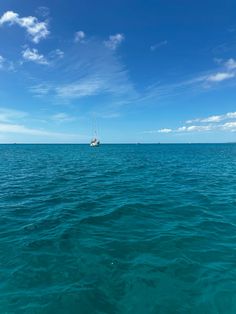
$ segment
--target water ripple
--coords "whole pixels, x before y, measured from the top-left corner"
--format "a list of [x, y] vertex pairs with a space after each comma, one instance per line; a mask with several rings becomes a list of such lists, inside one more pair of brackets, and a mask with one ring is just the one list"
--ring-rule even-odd
[[104, 145], [94, 150], [86, 145], [0, 145], [0, 238], [0, 313], [11, 314], [52, 314], [57, 313], [104, 314], [159, 313], [163, 314], [236, 313], [236, 211], [236, 144], [223, 145]]

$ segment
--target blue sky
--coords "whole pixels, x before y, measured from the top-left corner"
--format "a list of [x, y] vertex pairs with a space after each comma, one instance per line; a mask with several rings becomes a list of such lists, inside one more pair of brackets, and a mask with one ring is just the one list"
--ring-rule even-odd
[[115, 143], [124, 142], [215, 142], [236, 141], [236, 1], [153, 1], [149, 0], [109, 1], [63, 1], [32, 1], [2, 0], [0, 7], [0, 142], [45, 143], [87, 143], [93, 135], [93, 129], [97, 126], [102, 142]]

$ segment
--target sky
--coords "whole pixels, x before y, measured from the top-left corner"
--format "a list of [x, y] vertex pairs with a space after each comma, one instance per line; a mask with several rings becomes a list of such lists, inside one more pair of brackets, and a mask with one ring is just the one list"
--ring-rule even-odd
[[0, 8], [0, 143], [88, 143], [96, 130], [102, 143], [167, 143], [236, 142], [236, 2], [232, 0], [177, 1], [161, 0], [122, 0], [118, 1], [106, 0], [59, 0], [55, 1], [37, 0], [1, 0]]

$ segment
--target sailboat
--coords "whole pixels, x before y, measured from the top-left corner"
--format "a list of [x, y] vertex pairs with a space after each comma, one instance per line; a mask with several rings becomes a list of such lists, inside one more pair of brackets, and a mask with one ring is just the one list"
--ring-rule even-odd
[[100, 145], [100, 141], [95, 137], [91, 140], [90, 145], [91, 147], [95, 147]]
[[97, 135], [97, 131], [95, 129], [95, 131], [94, 134], [95, 132], [94, 136], [91, 141], [90, 144], [91, 147], [96, 147], [100, 145], [100, 140], [99, 140]]

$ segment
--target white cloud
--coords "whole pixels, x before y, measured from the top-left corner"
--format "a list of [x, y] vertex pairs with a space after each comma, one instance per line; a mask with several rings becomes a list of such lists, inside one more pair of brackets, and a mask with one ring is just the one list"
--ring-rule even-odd
[[214, 115], [212, 116], [211, 116], [207, 118], [200, 120], [200, 122], [211, 122], [216, 123], [221, 121], [222, 120], [222, 116], [218, 115]]
[[116, 50], [124, 40], [125, 38], [123, 34], [117, 33], [119, 34], [109, 36], [109, 39], [108, 40], [104, 42], [106, 47], [107, 47], [112, 50]]
[[[221, 115], [213, 115], [206, 118], [190, 120], [186, 121], [187, 126], [186, 124], [176, 129], [165, 128], [157, 130], [142, 132], [151, 134], [156, 133], [179, 133], [200, 132], [221, 131], [227, 131], [236, 132], [236, 121], [232, 121], [228, 121], [223, 124], [220, 124], [221, 121], [226, 120], [230, 120], [234, 119], [236, 120], [236, 112], [228, 112], [228, 113]], [[205, 124], [192, 125], [188, 125], [196, 122], [200, 123], [204, 123]]]
[[84, 32], [82, 31], [78, 31], [75, 33], [74, 42], [83, 42], [86, 36]]
[[195, 122], [206, 123], [218, 123], [224, 120], [232, 119], [236, 119], [236, 112], [231, 112], [221, 115], [216, 115], [210, 116], [206, 118], [201, 118], [203, 119], [198, 118], [193, 120], [189, 120], [185, 122], [188, 124], [190, 124]]
[[142, 132], [148, 134], [164, 133], [168, 134], [169, 133], [178, 133], [195, 132], [199, 132], [210, 131], [214, 129], [215, 127], [211, 125], [194, 125], [190, 126], [183, 126], [176, 129], [166, 128], [155, 130], [148, 131]]
[[146, 134], [150, 134], [163, 133], [167, 133], [165, 134], [173, 132], [173, 129], [168, 128], [164, 128], [162, 129], [154, 130], [150, 130], [142, 132], [142, 133]]
[[229, 58], [231, 59], [228, 59], [225, 63], [226, 68], [230, 70], [232, 70], [236, 69], [236, 60], [233, 59], [233, 58]]
[[216, 83], [224, 81], [235, 77], [236, 75], [236, 71], [235, 73], [236, 67], [236, 62], [232, 57], [224, 62], [222, 59], [215, 59], [215, 62], [218, 64], [223, 66], [224, 70], [221, 72], [214, 73], [207, 76], [206, 76], [205, 80], [208, 82]]
[[177, 132], [198, 132], [209, 131], [213, 129], [212, 125], [194, 125], [190, 126], [185, 127], [187, 126], [185, 126], [181, 127], [174, 131]]
[[227, 131], [230, 131], [235, 132], [236, 130], [236, 121], [232, 121], [234, 122], [228, 122], [224, 124], [220, 127], [223, 127], [221, 128]]
[[32, 16], [24, 17], [20, 18], [18, 13], [16, 13], [12, 11], [7, 11], [1, 16], [0, 21], [0, 25], [7, 24], [12, 25], [16, 24], [25, 29], [28, 34], [31, 38], [34, 43], [38, 43], [41, 39], [45, 39], [50, 33], [48, 29], [48, 25], [46, 21], [42, 22], [39, 22], [37, 18]]
[[39, 53], [37, 49], [33, 48], [34, 49], [26, 48], [23, 52], [22, 50], [22, 55], [25, 60], [33, 62], [40, 64], [47, 65], [48, 63], [48, 62], [44, 56], [45, 55], [39, 54]]
[[58, 49], [51, 51], [46, 57], [42, 54], [40, 54], [38, 50], [34, 48], [26, 48], [26, 49], [22, 51], [22, 56], [24, 60], [40, 64], [45, 65], [55, 65], [56, 62], [61, 59], [64, 58], [64, 53], [62, 50]]
[[170, 97], [176, 96], [184, 93], [193, 92], [198, 92], [205, 91], [210, 88], [215, 86], [215, 84], [219, 84], [228, 80], [236, 78], [236, 61], [232, 58], [225, 61], [221, 59], [215, 59], [216, 63], [221, 66], [221, 70], [217, 71], [209, 71], [192, 78], [184, 80], [180, 80], [176, 83], [166, 84], [166, 85], [158, 83], [154, 84], [150, 86], [146, 89], [146, 93], [144, 95], [141, 99], [141, 101], [145, 101], [152, 98], [156, 100], [157, 98]]
[[226, 117], [229, 119], [236, 119], [236, 112], [230, 112], [226, 114]]
[[157, 49], [162, 47], [163, 46], [167, 45], [169, 43], [167, 42], [169, 41], [166, 40], [162, 41], [151, 46], [150, 49], [152, 51], [158, 50]]
[[223, 72], [218, 72], [218, 73], [210, 75], [211, 76], [208, 76], [206, 80], [210, 82], [219, 82], [235, 77], [235, 73]]
[[173, 130], [168, 128], [164, 128], [159, 130], [158, 129], [158, 133], [171, 133], [172, 131]]
[[8, 11], [4, 13], [0, 19], [0, 24], [9, 23], [13, 24], [17, 22], [16, 21], [19, 19], [19, 15], [16, 13], [12, 11]]

